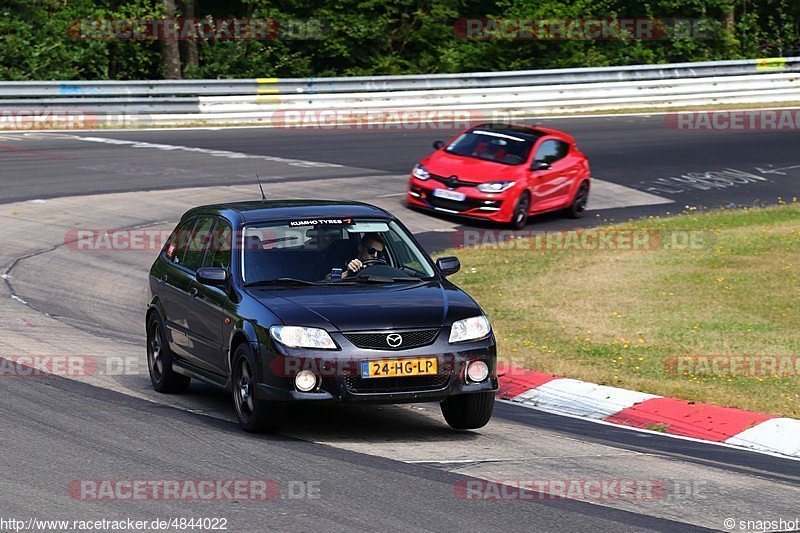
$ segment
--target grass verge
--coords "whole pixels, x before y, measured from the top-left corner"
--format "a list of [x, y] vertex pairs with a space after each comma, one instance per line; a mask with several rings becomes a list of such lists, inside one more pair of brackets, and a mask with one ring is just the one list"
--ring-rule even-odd
[[[562, 234], [561, 245], [542, 236], [515, 239], [500, 246], [485, 245], [450, 251], [461, 258], [463, 269], [451, 279], [478, 300], [491, 320], [498, 342], [500, 359], [512, 364], [583, 380], [668, 396], [800, 418], [800, 204], [794, 203], [771, 207], [683, 214], [669, 218], [652, 218], [596, 229], [595, 233]], [[613, 242], [622, 242], [629, 233], [648, 245], [632, 249], [599, 249], [597, 235], [610, 234]]]

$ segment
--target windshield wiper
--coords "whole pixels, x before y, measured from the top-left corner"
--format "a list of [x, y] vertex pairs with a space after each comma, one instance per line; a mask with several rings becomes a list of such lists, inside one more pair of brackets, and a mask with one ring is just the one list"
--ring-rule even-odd
[[255, 282], [246, 283], [245, 287], [265, 286], [270, 285], [316, 285], [316, 283], [310, 281], [287, 277], [282, 277], [276, 279], [255, 281]]
[[368, 275], [366, 276], [362, 276], [350, 278], [347, 278], [347, 281], [351, 279], [356, 282], [373, 283], [388, 283], [410, 281], [422, 281], [421, 279], [412, 277], [395, 277]]

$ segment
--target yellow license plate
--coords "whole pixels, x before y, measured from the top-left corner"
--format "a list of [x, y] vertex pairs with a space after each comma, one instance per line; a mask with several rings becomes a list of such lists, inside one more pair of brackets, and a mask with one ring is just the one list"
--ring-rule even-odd
[[414, 358], [383, 360], [362, 361], [361, 366], [361, 378], [400, 377], [404, 376], [435, 375], [438, 371], [438, 360], [434, 357], [427, 357], [425, 358]]

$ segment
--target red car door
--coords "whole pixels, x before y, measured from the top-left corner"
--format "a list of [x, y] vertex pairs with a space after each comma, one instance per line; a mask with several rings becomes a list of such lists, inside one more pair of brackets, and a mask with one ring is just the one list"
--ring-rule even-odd
[[535, 153], [529, 174], [529, 189], [531, 193], [533, 211], [543, 211], [559, 207], [567, 203], [571, 186], [580, 169], [580, 158], [570, 157], [570, 146], [567, 142], [550, 137], [545, 137], [539, 141], [535, 149]]

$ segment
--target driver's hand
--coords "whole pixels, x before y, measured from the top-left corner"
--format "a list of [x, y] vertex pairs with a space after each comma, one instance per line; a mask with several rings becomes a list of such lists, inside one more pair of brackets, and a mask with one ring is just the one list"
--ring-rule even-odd
[[359, 270], [363, 268], [363, 265], [360, 259], [356, 258], [349, 262], [347, 266], [348, 270], [354, 273], [358, 272]]

